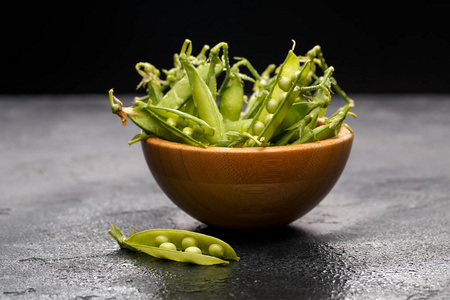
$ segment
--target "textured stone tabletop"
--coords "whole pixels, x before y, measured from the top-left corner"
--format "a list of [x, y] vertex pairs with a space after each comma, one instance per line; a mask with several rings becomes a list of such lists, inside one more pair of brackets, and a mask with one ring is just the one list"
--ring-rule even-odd
[[[327, 197], [306, 216], [283, 228], [253, 232], [232, 232], [209, 227], [188, 216], [171, 203], [155, 183], [146, 165], [139, 145], [128, 146], [127, 141], [139, 131], [133, 124], [123, 127], [117, 117], [112, 115], [106, 95], [43, 96], [0, 96], [0, 299], [411, 299], [450, 299], [450, 96], [428, 95], [355, 95], [357, 119], [346, 119], [355, 132], [354, 145], [347, 165], [339, 181]], [[136, 225], [138, 231], [155, 228], [176, 228], [206, 233], [225, 240], [234, 247], [241, 260], [224, 266], [199, 266], [166, 261], [120, 249], [108, 233], [111, 222], [128, 235]], [[121, 96], [121, 100], [131, 102], [132, 97]]]

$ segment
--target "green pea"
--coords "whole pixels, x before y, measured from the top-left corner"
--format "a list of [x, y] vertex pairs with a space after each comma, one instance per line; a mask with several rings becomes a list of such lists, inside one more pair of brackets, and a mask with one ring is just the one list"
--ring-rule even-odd
[[189, 127], [184, 127], [182, 131], [183, 131], [183, 133], [189, 136], [192, 136], [194, 132], [193, 128]]
[[294, 83], [297, 79], [297, 78], [301, 73], [300, 69], [299, 71], [298, 69], [296, 72], [292, 74], [292, 77], [291, 79]]
[[269, 114], [265, 117], [264, 124], [266, 125], [271, 121], [274, 115], [273, 114]]
[[180, 138], [185, 142], [192, 145], [196, 145], [204, 147], [208, 147], [209, 142], [203, 139], [201, 140], [188, 135], [185, 133], [174, 124], [175, 126], [169, 124], [168, 121], [172, 118], [166, 119], [165, 119], [155, 111], [154, 106], [153, 108], [149, 106], [151, 108], [146, 110], [151, 113], [151, 115], [155, 117], [161, 124], [163, 126], [171, 132], [171, 133]]
[[197, 247], [198, 245], [198, 243], [196, 239], [192, 237], [187, 237], [183, 239], [181, 244], [183, 249], [186, 249], [190, 247]]
[[265, 126], [261, 121], [257, 121], [253, 126], [253, 133], [257, 135], [259, 135], [263, 130]]
[[203, 135], [205, 132], [204, 128], [201, 125], [197, 124], [193, 127], [194, 132], [200, 135]]
[[286, 92], [284, 92], [280, 94], [279, 98], [279, 102], [281, 102], [285, 99], [286, 99], [288, 93]]
[[169, 242], [169, 240], [167, 236], [163, 235], [160, 235], [155, 238], [155, 245], [158, 247], [162, 244], [166, 242]]
[[275, 113], [275, 112], [277, 109], [279, 105], [279, 103], [278, 101], [274, 99], [270, 99], [266, 105], [266, 108], [267, 112], [271, 113]]
[[188, 126], [188, 124], [187, 120], [181, 117], [178, 117], [176, 121], [176, 123], [180, 126], [184, 127]]
[[278, 84], [280, 88], [281, 89], [286, 92], [289, 91], [290, 88], [292, 84], [292, 82], [290, 78], [283, 76], [282, 76]]
[[222, 246], [217, 244], [211, 244], [208, 249], [208, 253], [213, 256], [218, 257], [223, 257], [224, 253], [224, 250]]
[[167, 124], [168, 124], [173, 127], [176, 127], [177, 125], [177, 120], [174, 118], [168, 118], [167, 120]]
[[173, 250], [177, 250], [176, 246], [175, 245], [175, 244], [169, 242], [165, 242], [163, 243], [158, 247], [162, 249]]
[[185, 252], [189, 253], [202, 254], [202, 253], [201, 249], [195, 246], [192, 246], [187, 248], [186, 247]]

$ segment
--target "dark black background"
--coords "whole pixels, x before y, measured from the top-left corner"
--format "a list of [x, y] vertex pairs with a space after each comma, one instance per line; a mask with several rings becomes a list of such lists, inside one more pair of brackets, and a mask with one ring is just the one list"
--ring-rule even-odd
[[336, 68], [334, 75], [346, 93], [450, 93], [448, 81], [450, 66], [448, 56], [450, 49], [448, 26], [448, 4], [432, 1], [402, 4], [393, 2], [363, 1], [346, 4], [341, 1], [200, 1], [160, 2], [136, 1], [80, 2], [52, 1], [14, 4], [5, 12], [11, 18], [2, 20], [3, 41], [1, 94], [57, 94], [106, 93], [111, 87], [118, 93], [136, 93], [135, 88], [140, 79], [133, 66], [138, 62], [147, 61], [162, 69], [172, 68], [172, 54], [179, 51], [186, 37], [192, 40], [195, 54], [206, 44], [212, 45], [225, 40], [230, 46], [230, 55], [247, 57], [260, 72], [270, 63], [281, 63], [295, 39], [297, 54], [303, 54], [317, 44], [321, 45], [327, 62]]

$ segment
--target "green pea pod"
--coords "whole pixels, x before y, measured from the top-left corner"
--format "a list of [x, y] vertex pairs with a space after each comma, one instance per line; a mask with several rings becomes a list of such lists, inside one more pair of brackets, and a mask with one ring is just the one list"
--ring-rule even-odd
[[216, 257], [211, 256], [207, 255], [183, 252], [175, 250], [163, 249], [156, 247], [138, 244], [130, 243], [126, 243], [127, 246], [140, 251], [157, 258], [164, 259], [186, 263], [191, 263], [199, 265], [229, 264], [229, 262]]
[[142, 131], [134, 136], [128, 143], [130, 145], [134, 144], [138, 142], [145, 141], [150, 137], [150, 135], [146, 133], [146, 132], [142, 130]]
[[264, 103], [264, 100], [269, 92], [266, 90], [259, 90], [252, 94], [246, 107], [243, 114], [240, 119], [253, 119], [261, 108]]
[[254, 85], [254, 92], [250, 97], [248, 102], [244, 110], [244, 114], [241, 117], [241, 119], [246, 119], [253, 118], [260, 108], [265, 98], [269, 92], [270, 80], [270, 74], [275, 70], [276, 66], [272, 64], [267, 67], [259, 77], [257, 75], [257, 80]]
[[288, 128], [292, 126], [297, 122], [302, 119], [306, 116], [316, 107], [321, 104], [316, 102], [302, 101], [304, 102], [298, 102], [294, 103], [288, 111], [285, 117], [280, 124], [276, 129], [274, 133], [275, 137], [282, 133], [286, 130], [290, 130]]
[[[159, 106], [171, 108], [178, 109], [191, 97], [192, 93], [190, 85], [189, 79], [185, 76], [173, 85], [173, 87], [169, 90], [167, 92], [158, 103]], [[209, 64], [202, 64], [197, 67], [197, 71], [200, 77], [204, 80], [208, 77], [209, 69]], [[215, 69], [217, 77], [222, 71], [222, 67], [218, 65]]]
[[219, 141], [214, 145], [217, 147], [242, 147], [251, 137], [247, 132], [227, 131], [227, 135], [228, 139], [223, 141]]
[[152, 246], [159, 246], [155, 243], [158, 236], [163, 236], [167, 237], [169, 241], [175, 245], [177, 249], [183, 250], [183, 240], [189, 237], [195, 239], [197, 243], [197, 247], [201, 249], [203, 254], [204, 253], [212, 255], [209, 251], [209, 247], [213, 244], [220, 245], [223, 249], [223, 254], [219, 257], [228, 260], [239, 260], [239, 258], [232, 247], [225, 242], [217, 238], [203, 234], [184, 230], [168, 229], [153, 229], [132, 234], [124, 241], [128, 243], [141, 244]]
[[308, 130], [310, 127], [309, 125], [316, 122], [318, 118], [314, 118], [314, 122], [313, 120], [314, 114], [308, 114], [291, 126], [287, 128], [283, 134], [276, 138], [276, 145], [279, 146], [283, 146], [289, 144], [289, 143], [297, 140], [307, 131], [309, 132], [311, 130]]
[[212, 127], [216, 129], [214, 136], [208, 136], [207, 139], [212, 143], [226, 139], [224, 124], [222, 115], [220, 113], [215, 100], [206, 82], [202, 79], [197, 70], [184, 56], [184, 58], [180, 57], [180, 60], [187, 74], [189, 81], [193, 99], [197, 109], [199, 117], [208, 123]]
[[253, 119], [243, 119], [245, 120], [240, 120], [228, 122], [227, 121], [224, 125], [227, 132], [230, 131], [242, 133], [246, 131], [249, 127], [250, 125], [253, 121]]
[[219, 106], [219, 110], [223, 117], [225, 123], [238, 120], [240, 116], [243, 107], [244, 101], [244, 88], [242, 84], [241, 80], [237, 74], [232, 73], [231, 77], [229, 80], [227, 88], [223, 92], [220, 99]]
[[151, 81], [150, 84], [147, 89], [148, 91], [149, 98], [156, 104], [160, 102], [164, 95], [163, 91], [162, 91], [160, 86], [158, 86], [155, 82]]
[[175, 126], [174, 126], [168, 122], [166, 117], [157, 113], [156, 111], [151, 109], [147, 109], [148, 112], [155, 118], [159, 121], [161, 125], [173, 134], [186, 143], [191, 144], [189, 145], [200, 146], [206, 148], [209, 146], [209, 142], [206, 140], [195, 138], [197, 137], [192, 134], [188, 134], [183, 130], [181, 130]]
[[156, 106], [149, 104], [147, 107], [147, 109], [155, 111], [155, 112], [168, 118], [174, 115], [187, 121], [194, 124], [188, 124], [192, 127], [196, 125], [201, 126], [205, 134], [206, 135], [210, 135], [210, 136], [214, 135], [215, 129], [203, 120], [192, 115], [179, 110], [161, 107], [160, 106]]
[[296, 129], [303, 127], [308, 127], [312, 129], [316, 127], [319, 115], [321, 110], [321, 107], [322, 106], [318, 105], [312, 109], [309, 113], [297, 122], [286, 129], [288, 131]]
[[135, 124], [144, 131], [148, 134], [153, 134], [161, 138], [174, 141], [179, 141], [179, 138], [173, 134], [163, 126], [160, 123], [154, 116], [141, 106], [131, 107], [123, 107], [122, 102], [113, 96], [113, 91], [112, 88], [109, 92], [110, 103], [113, 113], [118, 115], [121, 119], [124, 126], [128, 117]]
[[258, 135], [258, 139], [261, 141], [269, 141], [278, 126], [282, 121], [300, 93], [300, 90], [297, 85], [302, 77], [303, 72], [308, 69], [309, 61], [304, 64], [301, 69], [299, 60], [292, 50], [290, 50], [283, 64], [281, 65], [280, 70], [276, 78], [276, 84], [273, 85], [271, 90], [265, 99], [263, 105], [259, 111], [255, 119], [256, 120], [249, 129], [251, 134]]
[[353, 106], [353, 101], [350, 101], [348, 104], [340, 108], [330, 117], [326, 119], [324, 124], [315, 128], [303, 136], [302, 136], [296, 141], [292, 144], [301, 144], [318, 141], [334, 137], [338, 134], [345, 119], [350, 110]]
[[[206, 265], [229, 263], [227, 260], [237, 260], [241, 259], [236, 254], [234, 250], [230, 245], [223, 241], [214, 237], [199, 233], [184, 230], [166, 229], [158, 229], [148, 230], [136, 233], [135, 229], [127, 238], [111, 223], [112, 229], [108, 231], [114, 239], [119, 243], [120, 247], [135, 250], [139, 250], [155, 257], [184, 262]], [[195, 247], [199, 249], [201, 254], [196, 254], [185, 252], [188, 247]], [[170, 243], [174, 245], [174, 250], [168, 250], [161, 247], [162, 243]]]

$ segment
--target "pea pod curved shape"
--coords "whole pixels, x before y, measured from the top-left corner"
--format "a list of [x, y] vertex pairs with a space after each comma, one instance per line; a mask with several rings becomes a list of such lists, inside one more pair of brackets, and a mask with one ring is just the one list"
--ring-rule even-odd
[[223, 117], [219, 111], [215, 100], [206, 82], [202, 79], [197, 70], [187, 59], [180, 58], [181, 62], [189, 80], [192, 93], [192, 97], [197, 108], [199, 117], [208, 123], [212, 127], [216, 129], [214, 136], [208, 136], [207, 139], [212, 143], [226, 139]]
[[[225, 242], [217, 238], [203, 234], [184, 230], [168, 229], [153, 229], [135, 233], [135, 229], [127, 238], [112, 224], [113, 230], [108, 231], [111, 235], [119, 244], [123, 248], [127, 248], [131, 250], [137, 250], [157, 258], [166, 259], [181, 262], [203, 265], [228, 264], [228, 260], [240, 260], [231, 246]], [[184, 252], [183, 241], [185, 238], [194, 239], [197, 243], [197, 247], [201, 250], [202, 254]], [[166, 240], [174, 244], [177, 250], [172, 250], [160, 248], [158, 244], [158, 238], [162, 236]], [[218, 246], [222, 251], [219, 256], [217, 253], [210, 253], [211, 245]]]

